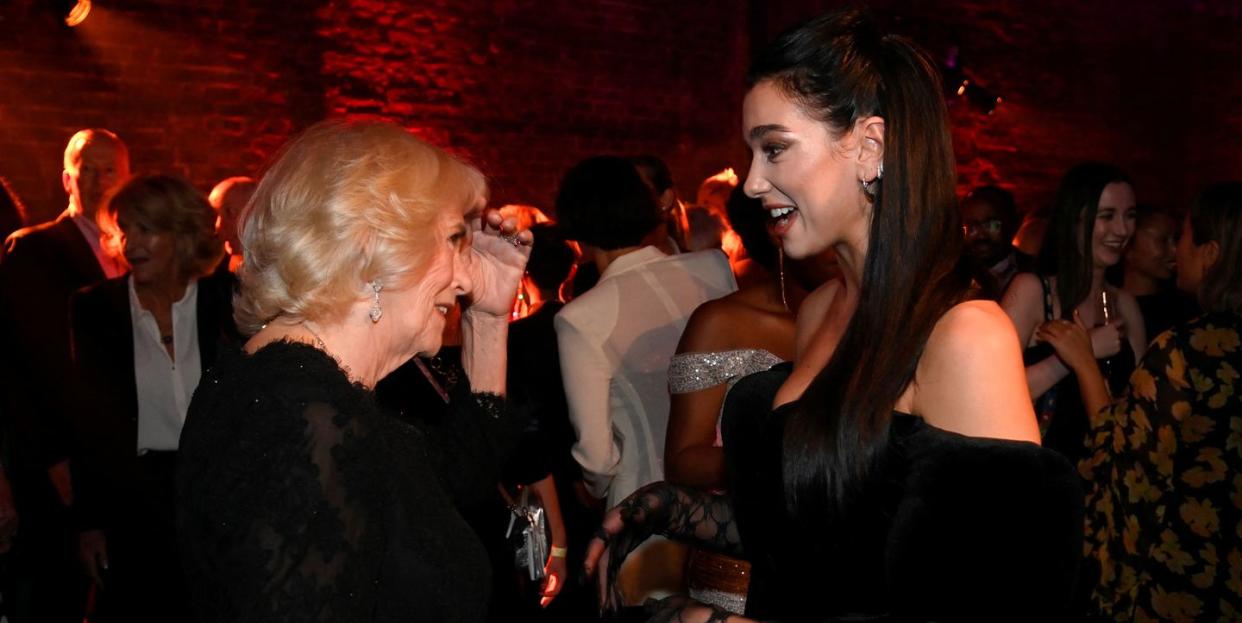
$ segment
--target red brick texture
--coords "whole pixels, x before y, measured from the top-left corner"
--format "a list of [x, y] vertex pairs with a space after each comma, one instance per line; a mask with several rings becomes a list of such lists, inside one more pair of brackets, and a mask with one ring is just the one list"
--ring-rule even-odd
[[[340, 115], [391, 119], [473, 160], [492, 178], [495, 201], [551, 205], [559, 175], [576, 160], [597, 153], [654, 153], [669, 161], [683, 196], [693, 197], [698, 180], [727, 165], [747, 168], [739, 130], [739, 107], [749, 50], [786, 26], [839, 3], [813, 0], [785, 3], [739, 0], [657, 2], [653, 0], [431, 0], [396, 2], [377, 0], [96, 0], [96, 9], [81, 28], [69, 29], [39, 0], [11, 0], [0, 6], [0, 174], [9, 178], [38, 221], [53, 217], [65, 204], [59, 181], [63, 143], [78, 128], [104, 125], [130, 144], [135, 170], [180, 172], [204, 190], [230, 174], [255, 174], [285, 139], [318, 119]], [[955, 100], [951, 112], [962, 188], [987, 181], [1013, 188], [1025, 209], [1044, 204], [1065, 167], [1086, 157], [1116, 161], [1133, 173], [1140, 198], [1181, 208], [1197, 188], [1214, 178], [1242, 178], [1242, 36], [1242, 8], [1222, 0], [1183, 2], [1021, 2], [876, 0], [875, 10], [941, 57], [955, 46], [968, 73], [1005, 101], [988, 117]]]

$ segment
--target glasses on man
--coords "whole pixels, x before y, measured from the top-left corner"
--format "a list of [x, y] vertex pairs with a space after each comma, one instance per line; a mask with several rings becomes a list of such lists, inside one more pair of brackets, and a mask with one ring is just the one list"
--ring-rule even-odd
[[1001, 220], [995, 219], [980, 222], [963, 224], [962, 229], [967, 238], [983, 234], [992, 235], [998, 235], [1002, 228], [1003, 224]]

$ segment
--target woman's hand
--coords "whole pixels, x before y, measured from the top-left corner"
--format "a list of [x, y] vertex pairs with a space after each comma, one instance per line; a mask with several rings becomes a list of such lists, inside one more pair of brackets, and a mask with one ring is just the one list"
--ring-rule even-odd
[[1074, 311], [1074, 322], [1062, 319], [1049, 321], [1039, 326], [1036, 331], [1036, 337], [1052, 346], [1060, 358], [1072, 370], [1079, 371], [1089, 367], [1093, 368], [1098, 367], [1096, 360], [1095, 335], [1097, 331], [1107, 337], [1110, 333], [1116, 345], [1113, 349], [1114, 355], [1119, 349], [1120, 340], [1117, 331], [1108, 325], [1089, 331], [1085, 328], [1077, 311]]
[[616, 576], [626, 556], [655, 533], [737, 557], [742, 557], [740, 540], [728, 498], [695, 489], [656, 481], [639, 489], [606, 514], [602, 526], [587, 547], [584, 568], [588, 577], [598, 571], [601, 608], [614, 610], [623, 605], [616, 588]]
[[558, 557], [555, 552], [549, 556], [544, 568], [544, 579], [541, 592], [540, 607], [547, 607], [556, 597], [562, 589], [564, 584], [568, 577], [568, 571], [566, 559], [564, 553]]
[[472, 240], [473, 261], [471, 266], [473, 289], [469, 295], [470, 303], [468, 311], [508, 319], [530, 253], [533, 237], [528, 230], [520, 230], [516, 219], [504, 219], [497, 209], [484, 210], [482, 215], [472, 223], [474, 234]]
[[[1089, 329], [1091, 347], [1095, 358], [1102, 359], [1115, 355], [1121, 350], [1122, 342], [1125, 338], [1125, 325], [1121, 322], [1114, 322]], [[1077, 311], [1075, 311], [1075, 320], [1081, 324]]]
[[615, 611], [624, 605], [616, 585], [616, 576], [622, 563], [629, 554], [652, 535], [664, 530], [667, 526], [671, 501], [676, 495], [674, 486], [663, 482], [656, 482], [639, 489], [607, 513], [596, 535], [588, 545], [584, 565], [585, 574], [589, 577], [598, 570], [598, 583], [601, 609], [605, 611]]

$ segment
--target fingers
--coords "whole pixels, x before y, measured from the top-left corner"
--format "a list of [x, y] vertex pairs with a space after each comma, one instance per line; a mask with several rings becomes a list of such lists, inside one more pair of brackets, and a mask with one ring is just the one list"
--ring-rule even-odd
[[1081, 316], [1079, 310], [1075, 309], [1073, 312], [1073, 318], [1075, 323], [1085, 331], [1089, 331], [1089, 329], [1086, 325]]

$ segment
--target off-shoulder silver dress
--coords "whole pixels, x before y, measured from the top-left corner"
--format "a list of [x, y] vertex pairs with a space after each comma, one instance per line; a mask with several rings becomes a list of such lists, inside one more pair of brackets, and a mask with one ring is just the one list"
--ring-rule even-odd
[[[671, 394], [681, 394], [699, 391], [723, 384], [727, 385], [726, 394], [739, 379], [751, 374], [767, 370], [784, 360], [763, 349], [739, 349], [711, 353], [696, 352], [677, 354], [672, 358], [669, 368], [669, 390]], [[744, 613], [747, 595], [745, 588], [749, 581], [749, 564], [725, 556], [696, 549], [692, 554], [689, 572], [689, 593], [692, 598], [704, 603], [708, 603], [740, 615]], [[722, 446], [718, 416], [715, 446]]]

